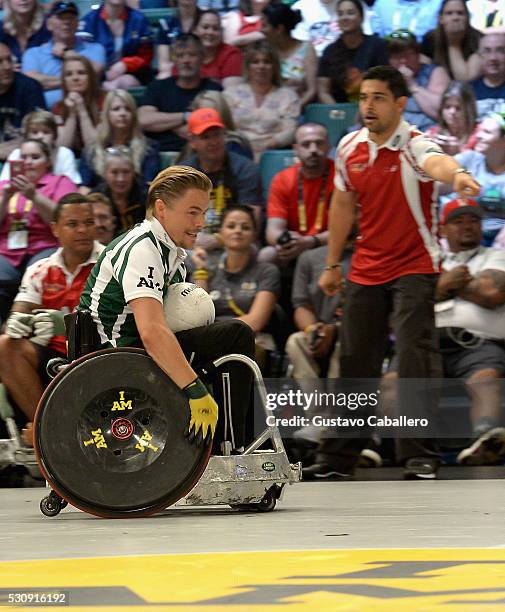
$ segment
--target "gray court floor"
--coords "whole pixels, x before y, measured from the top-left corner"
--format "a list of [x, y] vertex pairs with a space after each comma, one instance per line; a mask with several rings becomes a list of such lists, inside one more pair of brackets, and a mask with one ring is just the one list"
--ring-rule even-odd
[[[45, 491], [41, 488], [0, 489], [0, 561], [75, 557], [150, 554], [274, 550], [434, 548], [505, 548], [505, 468], [499, 467], [487, 472], [488, 478], [475, 480], [442, 479], [429, 482], [386, 480], [328, 483], [300, 483], [285, 489], [284, 497], [272, 513], [242, 513], [223, 507], [199, 509], [176, 508], [147, 519], [104, 520], [89, 516], [68, 506], [58, 517], [48, 518], [39, 513], [38, 504]], [[395, 477], [399, 477], [400, 470], [391, 470]], [[188, 534], [198, 533], [198, 538], [188, 538]], [[450, 473], [453, 479], [458, 473], [452, 469]], [[109, 537], [113, 532], [114, 546]]]

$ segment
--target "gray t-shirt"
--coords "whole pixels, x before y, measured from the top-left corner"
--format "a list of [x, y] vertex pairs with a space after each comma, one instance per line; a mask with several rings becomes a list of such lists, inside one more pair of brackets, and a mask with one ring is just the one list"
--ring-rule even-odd
[[222, 257], [219, 264], [212, 269], [208, 284], [208, 292], [213, 300], [216, 312], [216, 321], [241, 316], [234, 309], [234, 305], [245, 313], [249, 312], [257, 293], [261, 291], [270, 291], [278, 296], [280, 292], [280, 270], [272, 263], [261, 263], [252, 258], [247, 266], [241, 271], [237, 273], [227, 272], [224, 268], [224, 262]]
[[[312, 306], [317, 320], [326, 323], [334, 323], [336, 320], [336, 309], [342, 306], [342, 299], [340, 294], [333, 296], [326, 296], [318, 286], [319, 278], [326, 263], [327, 245], [318, 248], [309, 250], [302, 253], [298, 258], [293, 279], [292, 294], [292, 304], [294, 309], [303, 306]], [[344, 276], [348, 270], [350, 259], [350, 254], [345, 251], [342, 263]]]

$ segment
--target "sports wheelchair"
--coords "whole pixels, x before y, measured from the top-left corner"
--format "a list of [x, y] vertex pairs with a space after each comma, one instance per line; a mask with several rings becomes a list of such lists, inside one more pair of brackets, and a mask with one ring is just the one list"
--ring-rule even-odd
[[[184, 434], [190, 416], [187, 398], [142, 348], [96, 349], [99, 344], [96, 329], [89, 312], [81, 311], [65, 317], [68, 345], [68, 359], [52, 360], [48, 365], [48, 373], [54, 377], [41, 398], [34, 422], [35, 450], [40, 469], [52, 491], [41, 500], [40, 509], [45, 516], [55, 516], [68, 504], [91, 514], [107, 518], [148, 516], [173, 505], [182, 506], [227, 505], [239, 510], [270, 511], [274, 509], [286, 483], [293, 484], [301, 479], [301, 464], [290, 464], [278, 428], [269, 426], [239, 454], [233, 454], [230, 441], [221, 443], [221, 455], [211, 455], [211, 448], [189, 443]], [[231, 360], [238, 360], [252, 369], [262, 406], [266, 406], [266, 389], [258, 365], [246, 355], [230, 354], [217, 359], [198, 373], [208, 383], [209, 377], [220, 375], [224, 385], [226, 374], [218, 374], [215, 369]], [[231, 419], [230, 405], [224, 405], [224, 420]]]

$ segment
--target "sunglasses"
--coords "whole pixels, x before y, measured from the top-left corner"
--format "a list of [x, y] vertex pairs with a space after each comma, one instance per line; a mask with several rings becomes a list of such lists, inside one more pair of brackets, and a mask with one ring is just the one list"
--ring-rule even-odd
[[406, 29], [400, 29], [392, 32], [384, 37], [386, 41], [393, 41], [404, 40], [417, 41], [415, 34], [410, 31]]
[[125, 156], [131, 157], [131, 151], [129, 146], [125, 145], [118, 145], [116, 146], [111, 146], [106, 148], [106, 153], [110, 155]]

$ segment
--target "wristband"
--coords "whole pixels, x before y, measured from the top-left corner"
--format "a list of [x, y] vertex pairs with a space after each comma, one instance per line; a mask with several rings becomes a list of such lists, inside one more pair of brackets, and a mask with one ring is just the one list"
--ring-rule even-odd
[[182, 389], [182, 390], [189, 399], [199, 399], [208, 395], [208, 391], [198, 376], [194, 381]]
[[209, 277], [209, 271], [205, 268], [197, 268], [193, 273], [193, 278], [196, 280], [207, 280]]
[[341, 268], [342, 267], [340, 263], [335, 263], [337, 264], [333, 264], [324, 266], [323, 270], [332, 270], [337, 268]]
[[454, 177], [458, 174], [466, 174], [470, 176], [472, 176], [472, 173], [468, 170], [465, 168], [462, 167], [458, 168], [454, 171], [453, 176]]

